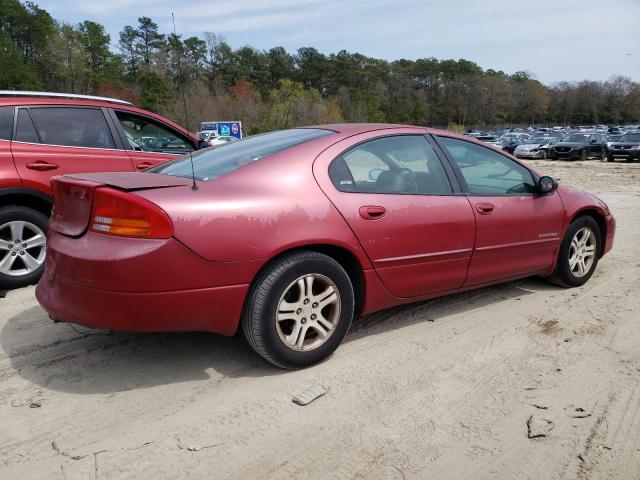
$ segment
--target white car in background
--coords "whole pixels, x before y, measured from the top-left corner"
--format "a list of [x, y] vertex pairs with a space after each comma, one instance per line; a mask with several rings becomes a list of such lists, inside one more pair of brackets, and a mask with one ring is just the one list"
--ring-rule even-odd
[[556, 143], [560, 141], [560, 137], [542, 136], [537, 137], [531, 137], [525, 141], [526, 143], [517, 146], [514, 151], [514, 155], [519, 158], [541, 159], [545, 159], [549, 158], [549, 148]]
[[209, 141], [209, 145], [213, 147], [218, 147], [232, 143], [238, 141], [239, 139], [235, 137], [231, 136], [215, 136], [217, 137], [213, 138]]

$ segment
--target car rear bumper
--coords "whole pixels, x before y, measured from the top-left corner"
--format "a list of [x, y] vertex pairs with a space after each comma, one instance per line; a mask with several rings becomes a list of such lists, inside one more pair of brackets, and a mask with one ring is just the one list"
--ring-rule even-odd
[[36, 298], [54, 321], [75, 323], [87, 327], [126, 331], [208, 331], [230, 336], [236, 333], [248, 285], [241, 285], [194, 290], [144, 293], [129, 293], [114, 291], [96, 290], [62, 280], [49, 281], [43, 278], [36, 288]]
[[50, 230], [45, 271], [36, 289], [36, 298], [54, 320], [75, 323], [91, 327], [130, 331], [209, 331], [231, 336], [236, 332], [249, 284], [263, 262], [210, 262], [196, 255], [174, 239], [164, 240], [128, 239], [87, 232], [82, 238], [71, 238]]

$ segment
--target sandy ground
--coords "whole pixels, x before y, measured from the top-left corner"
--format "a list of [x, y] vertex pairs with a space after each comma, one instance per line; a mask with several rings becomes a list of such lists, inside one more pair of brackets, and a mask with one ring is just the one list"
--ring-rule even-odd
[[[588, 188], [607, 200], [618, 221], [617, 243], [586, 286], [568, 291], [536, 279], [529, 279], [427, 302], [392, 309], [357, 320], [344, 344], [329, 361], [304, 371], [286, 372], [270, 366], [257, 357], [242, 339], [203, 334], [111, 334], [101, 331], [76, 332], [67, 325], [52, 325], [34, 299], [32, 288], [12, 292], [0, 302], [0, 479], [22, 479], [228, 478], [233, 479], [441, 479], [445, 478], [556, 479], [563, 478], [640, 479], [640, 299], [636, 293], [640, 275], [640, 164], [568, 163], [540, 161], [535, 163], [565, 183]], [[328, 393], [304, 408], [292, 403], [292, 397], [317, 382], [327, 387]], [[532, 428], [543, 428], [548, 436], [528, 439], [527, 420], [531, 417]]]

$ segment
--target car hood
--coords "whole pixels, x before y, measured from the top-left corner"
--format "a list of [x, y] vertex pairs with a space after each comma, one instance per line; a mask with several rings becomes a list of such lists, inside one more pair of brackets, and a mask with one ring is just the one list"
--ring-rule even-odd
[[534, 144], [528, 144], [520, 145], [516, 148], [519, 150], [528, 151], [534, 150], [546, 145], [547, 144], [541, 143], [539, 143]]
[[640, 145], [640, 142], [608, 142], [609, 145], [613, 147], [617, 146], [628, 147], [636, 146]]
[[554, 147], [568, 147], [575, 148], [584, 147], [588, 144], [585, 143], [575, 142], [559, 142], [554, 145]]

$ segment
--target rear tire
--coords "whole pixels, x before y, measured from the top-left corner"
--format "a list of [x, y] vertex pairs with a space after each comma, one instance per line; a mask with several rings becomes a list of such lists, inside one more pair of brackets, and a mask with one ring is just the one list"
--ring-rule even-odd
[[286, 255], [270, 264], [254, 281], [247, 297], [241, 321], [242, 330], [248, 342], [261, 357], [277, 366], [290, 369], [305, 367], [322, 361], [337, 349], [349, 329], [354, 313], [354, 292], [349, 276], [339, 263], [329, 256], [313, 251], [301, 251]]
[[[591, 216], [582, 216], [573, 221], [567, 230], [560, 248], [554, 273], [546, 279], [556, 285], [564, 287], [577, 287], [586, 283], [592, 275], [597, 265], [602, 244], [602, 236], [597, 222]], [[587, 231], [588, 233], [586, 243], [580, 244]]]
[[584, 161], [588, 160], [588, 153], [587, 149], [584, 149], [581, 154], [581, 160]]
[[0, 208], [0, 290], [8, 290], [23, 287], [36, 283], [44, 272], [44, 257], [46, 249], [46, 235], [48, 228], [48, 218], [39, 211], [24, 206], [8, 206]]

